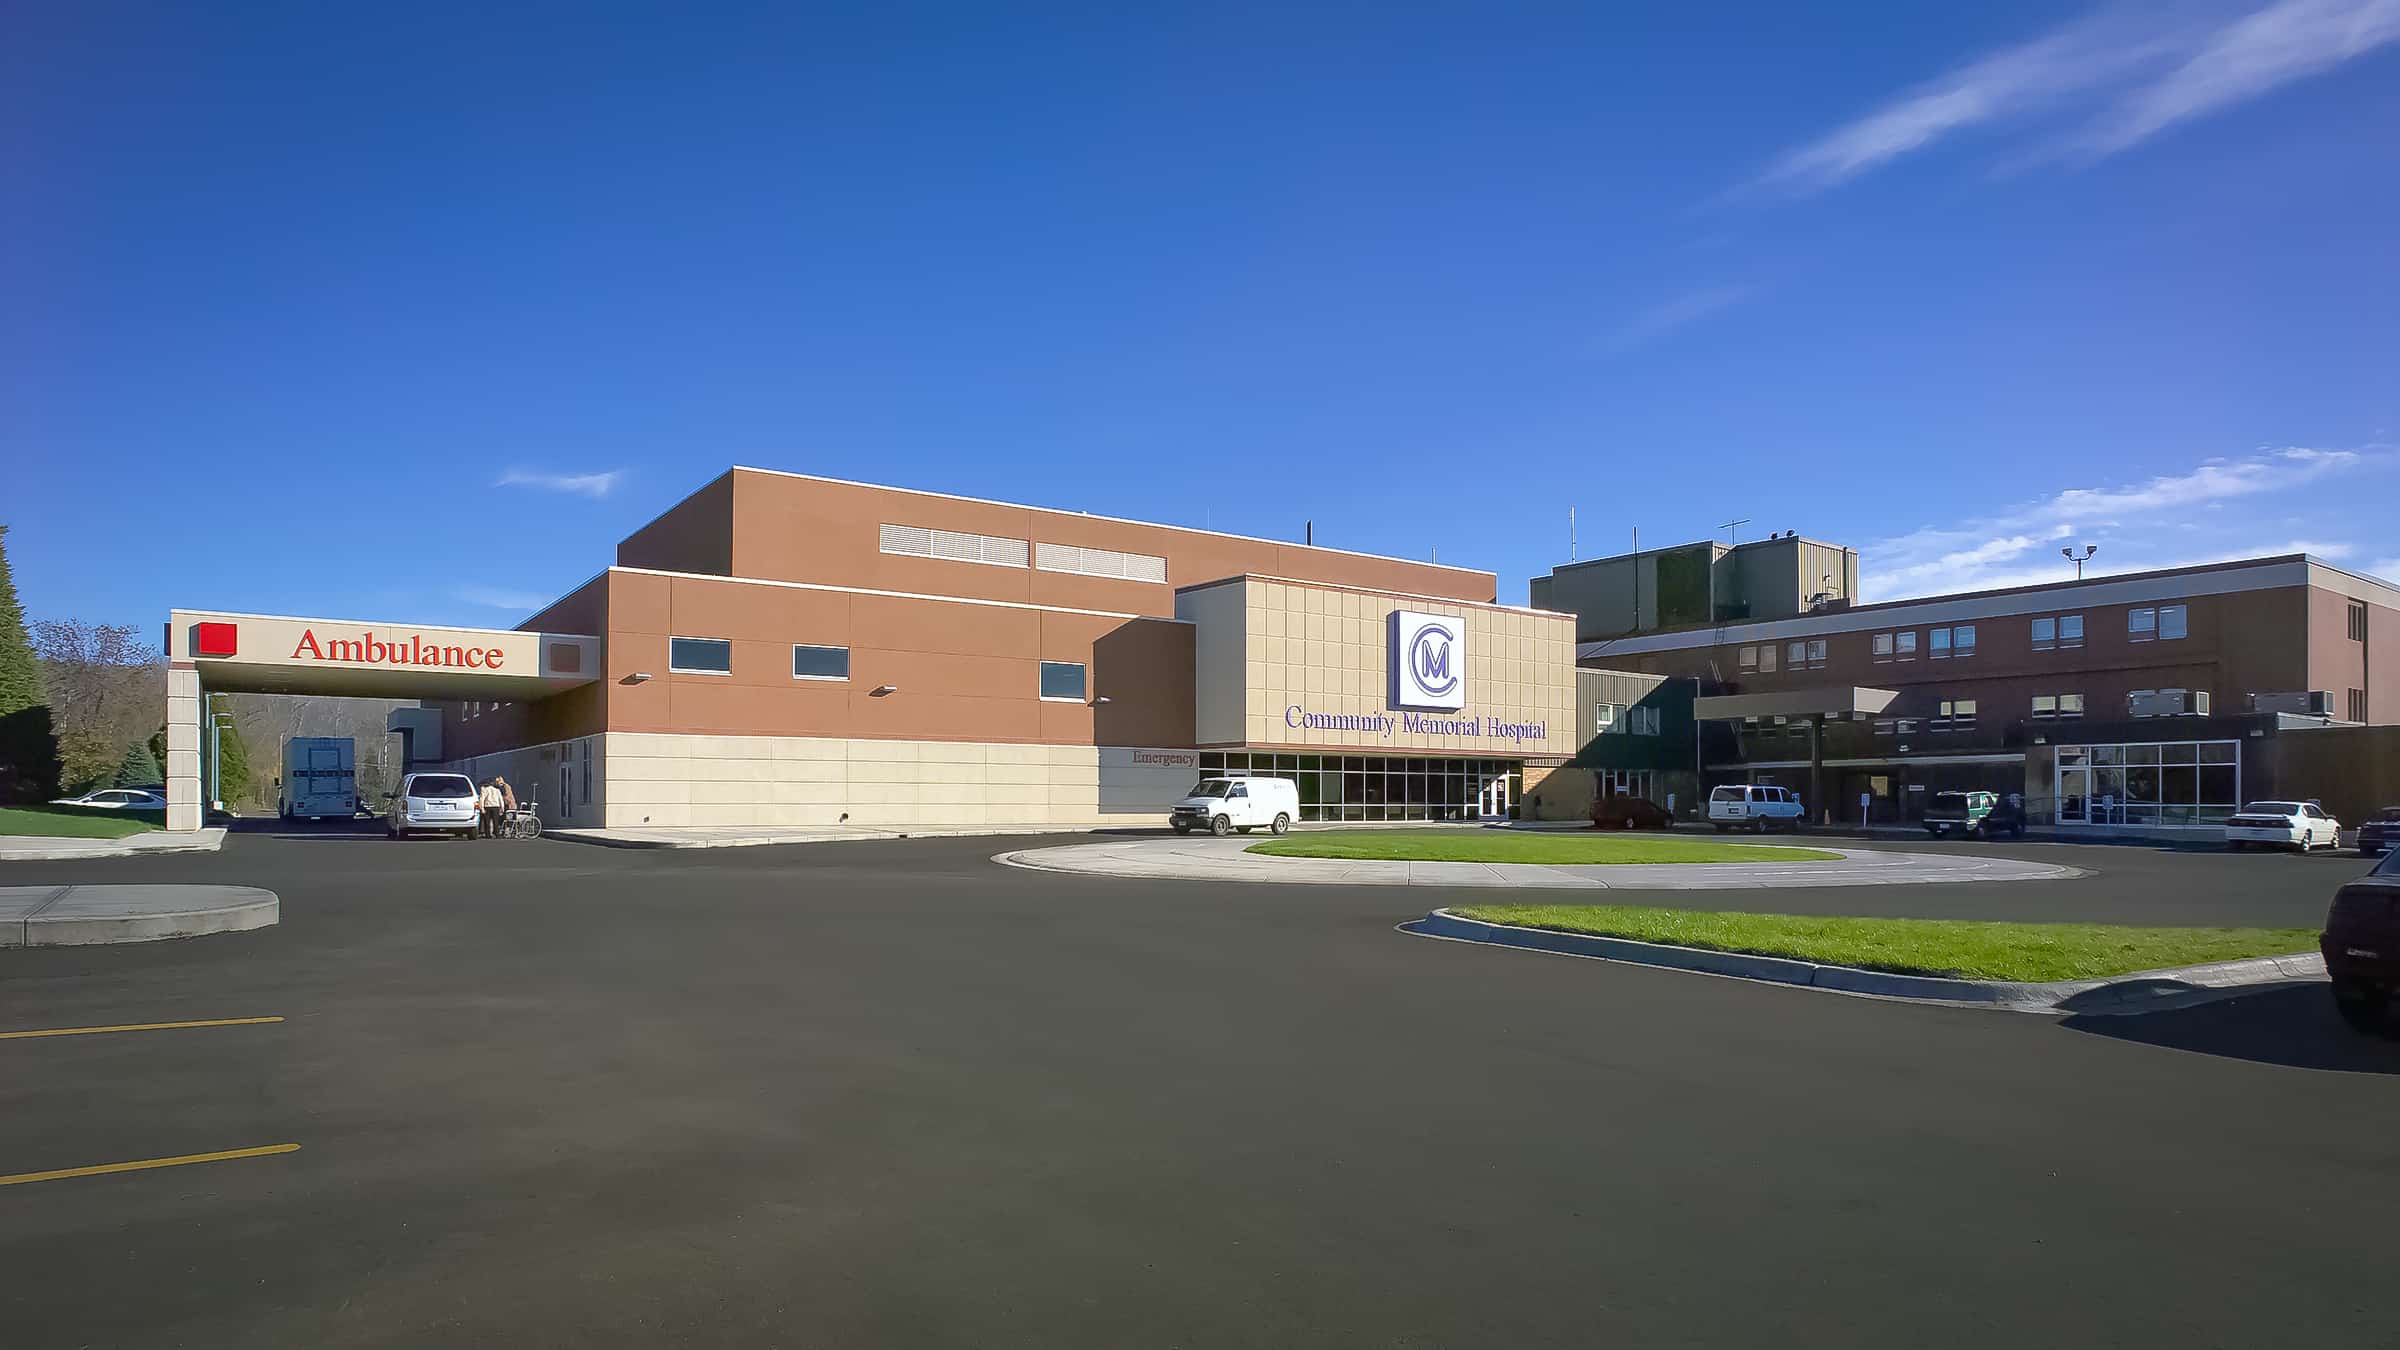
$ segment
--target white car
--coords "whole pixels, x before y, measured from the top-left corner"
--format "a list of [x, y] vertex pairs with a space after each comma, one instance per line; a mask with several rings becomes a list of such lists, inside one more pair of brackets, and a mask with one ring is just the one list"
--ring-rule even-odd
[[2225, 839], [2229, 849], [2240, 850], [2254, 845], [2308, 851], [2318, 848], [2340, 847], [2340, 823], [2313, 802], [2259, 801], [2249, 803], [2227, 821]]
[[163, 797], [150, 791], [138, 789], [103, 789], [76, 797], [54, 799], [51, 804], [113, 810], [148, 810], [165, 811], [167, 804]]
[[1798, 832], [1805, 824], [1805, 809], [1797, 795], [1782, 787], [1754, 784], [1721, 786], [1712, 790], [1707, 807], [1708, 818], [1719, 833], [1739, 828], [1761, 833], [1773, 828]]
[[1286, 778], [1232, 775], [1204, 779], [1181, 801], [1171, 807], [1169, 823], [1177, 834], [1186, 834], [1199, 827], [1221, 836], [1236, 831], [1246, 834], [1261, 825], [1282, 836], [1300, 816], [1296, 784]]
[[480, 821], [477, 789], [467, 777], [458, 773], [418, 772], [406, 774], [398, 791], [393, 795], [387, 818], [387, 836], [402, 840], [413, 832], [452, 833], [474, 838]]

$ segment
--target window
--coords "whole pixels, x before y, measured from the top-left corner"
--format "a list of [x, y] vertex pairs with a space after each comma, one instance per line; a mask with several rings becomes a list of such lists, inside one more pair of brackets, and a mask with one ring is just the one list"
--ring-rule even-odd
[[2084, 642], [2084, 616], [2080, 614], [2058, 615], [2058, 645], [2062, 648], [2080, 648]]
[[1814, 639], [1807, 642], [1807, 660], [1810, 668], [1821, 668], [1827, 662], [1828, 643], [1826, 639]]
[[2130, 641], [2141, 642], [2153, 640], [2157, 634], [2157, 610], [2145, 607], [2128, 610], [2128, 636]]
[[2055, 617], [2042, 617], [2031, 620], [2031, 648], [2036, 651], [2053, 650], [2056, 645], [2057, 621]]
[[1776, 644], [1764, 644], [1759, 648], [1761, 673], [1775, 673], [1778, 667], [1778, 648]]
[[1623, 705], [1603, 702], [1596, 705], [1596, 723], [1599, 734], [1612, 734], [1620, 731], [1619, 722], [1620, 715], [1623, 711]]
[[1894, 634], [1895, 659], [1904, 661], [1914, 659], [1917, 652], [1918, 636], [1915, 631], [1904, 631]]
[[1970, 699], [1940, 701], [1938, 706], [1939, 714], [1935, 724], [1937, 728], [1952, 730], [1970, 730], [1975, 723], [1977, 712], [1977, 701]]
[[1790, 666], [1795, 669], [1802, 668], [1805, 664], [1807, 657], [1807, 643], [1800, 641], [1795, 641], [1788, 644], [1786, 655]]
[[2036, 719], [2048, 719], [2056, 716], [2057, 698], [2052, 695], [2034, 695], [2030, 702], [2029, 717]]
[[2073, 718], [2083, 716], [2084, 696], [2079, 693], [2061, 693], [2053, 695], [2034, 695], [2031, 701], [2030, 715], [2033, 719], [2048, 720], [2054, 718]]
[[2082, 647], [2084, 637], [2084, 616], [2079, 614], [2038, 617], [2031, 622], [2032, 650], [2040, 651]]
[[2084, 695], [2076, 693], [2058, 695], [2058, 713], [2061, 718], [2080, 717], [2084, 714]]
[[1954, 655], [1962, 658], [1974, 655], [1977, 645], [1977, 633], [1975, 625], [1956, 625], [1951, 630]]
[[1630, 727], [1632, 734], [1644, 736], [1659, 736], [1661, 723], [1660, 710], [1656, 707], [1636, 706], [1630, 710]]
[[1745, 671], [1755, 670], [1758, 665], [1759, 652], [1756, 645], [1740, 647], [1737, 654], [1738, 668]]
[[1023, 568], [1028, 565], [1029, 546], [1025, 540], [902, 525], [882, 524], [880, 535], [880, 551], [891, 554]]
[[1161, 583], [1167, 580], [1166, 560], [1162, 557], [1043, 542], [1034, 545], [1035, 568], [1048, 571]]
[[794, 644], [793, 649], [793, 678], [798, 679], [829, 680], [846, 680], [849, 675], [849, 651], [847, 647]]
[[2158, 607], [2157, 616], [2157, 633], [2160, 640], [2177, 640], [2187, 637], [2187, 608], [2184, 604]]
[[1871, 658], [1876, 661], [1887, 661], [1891, 659], [1893, 650], [1893, 635], [1887, 632], [1874, 634], [1871, 641]]
[[2367, 605], [2357, 602], [2353, 602], [2348, 605], [2348, 636], [2350, 640], [2361, 642], [2366, 641], [2367, 617]]
[[2362, 689], [2347, 689], [2346, 696], [2348, 721], [2362, 723], [2368, 720], [2366, 713], [2366, 692]]
[[669, 667], [671, 672], [722, 674], [730, 674], [731, 642], [723, 639], [670, 637]]
[[1928, 656], [1932, 659], [1948, 659], [1951, 654], [1951, 630], [1947, 628], [1935, 628], [1928, 631]]
[[1086, 667], [1081, 663], [1041, 661], [1039, 672], [1039, 695], [1044, 700], [1081, 702], [1085, 699], [1086, 681]]

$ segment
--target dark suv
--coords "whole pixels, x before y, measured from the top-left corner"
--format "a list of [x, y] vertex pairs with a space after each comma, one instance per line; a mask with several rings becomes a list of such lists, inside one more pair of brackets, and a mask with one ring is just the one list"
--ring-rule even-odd
[[2395, 986], [2400, 988], [2400, 850], [2393, 850], [2371, 872], [2343, 886], [2334, 896], [2319, 943], [2339, 1012], [2354, 1027], [2370, 1031], [2387, 1029], [2387, 1012]]
[[2400, 806], [2387, 806], [2370, 814], [2358, 827], [2356, 845], [2360, 855], [2371, 856], [2384, 853], [2396, 842], [2400, 842]]

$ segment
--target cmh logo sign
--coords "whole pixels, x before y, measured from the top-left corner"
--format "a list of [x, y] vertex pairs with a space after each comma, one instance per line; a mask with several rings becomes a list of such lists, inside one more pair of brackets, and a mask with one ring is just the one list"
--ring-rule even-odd
[[1454, 711], [1465, 706], [1467, 649], [1464, 620], [1397, 609], [1391, 616], [1391, 636], [1388, 661], [1393, 677], [1392, 702], [1394, 707]]

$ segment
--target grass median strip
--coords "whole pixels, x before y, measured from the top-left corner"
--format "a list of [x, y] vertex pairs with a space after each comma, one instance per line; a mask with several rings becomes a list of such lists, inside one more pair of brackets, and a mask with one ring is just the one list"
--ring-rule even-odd
[[1261, 842], [1245, 851], [1270, 856], [1344, 859], [1549, 864], [1620, 864], [1801, 862], [1839, 860], [1837, 853], [1804, 847], [1734, 844], [1661, 835], [1610, 832], [1540, 833], [1487, 829], [1311, 830]]
[[20, 836], [111, 839], [127, 837], [160, 828], [164, 821], [155, 813], [135, 814], [38, 807], [0, 808], [0, 836]]
[[2117, 925], [1805, 916], [1621, 906], [1482, 905], [1451, 908], [1458, 916], [1495, 923], [1909, 974], [2033, 982], [2106, 978], [2141, 971], [2314, 950], [2317, 935], [2314, 929], [2142, 927]]

